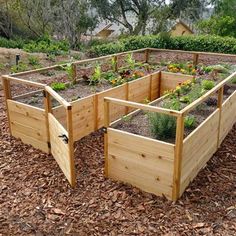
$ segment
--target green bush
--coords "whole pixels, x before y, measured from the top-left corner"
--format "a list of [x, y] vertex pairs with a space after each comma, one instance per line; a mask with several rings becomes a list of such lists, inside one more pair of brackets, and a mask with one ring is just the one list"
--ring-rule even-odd
[[236, 77], [234, 77], [231, 79], [231, 83], [236, 84]]
[[66, 90], [64, 89], [66, 89], [66, 85], [63, 83], [59, 82], [55, 82], [51, 84], [51, 88], [56, 91]]
[[111, 54], [126, 51], [144, 48], [146, 47], [155, 48], [173, 49], [178, 50], [197, 51], [201, 51], [221, 53], [236, 54], [236, 39], [231, 37], [225, 37], [205, 35], [193, 36], [164, 37], [161, 35], [149, 35], [147, 36], [132, 36], [125, 39], [122, 39], [116, 42], [100, 45], [92, 47], [90, 51], [91, 55], [95, 56], [99, 56]]
[[188, 129], [194, 128], [196, 125], [196, 118], [195, 117], [190, 115], [191, 116], [186, 116], [184, 120], [184, 126]]
[[1, 37], [0, 38], [0, 47], [11, 48], [17, 48], [22, 49], [25, 43], [25, 41], [24, 40], [19, 38], [20, 39], [14, 39], [16, 40], [10, 39], [11, 40]]
[[149, 113], [149, 122], [152, 135], [153, 134], [155, 138], [159, 139], [163, 139], [174, 138], [176, 133], [176, 118], [172, 116], [164, 114], [156, 113]]
[[203, 88], [203, 89], [207, 90], [211, 90], [215, 85], [215, 83], [213, 81], [209, 80], [203, 80], [201, 84]]
[[49, 38], [44, 38], [36, 41], [32, 41], [24, 45], [23, 49], [28, 52], [32, 53], [37, 52], [46, 53], [50, 54], [59, 55], [69, 51], [70, 47], [68, 42], [64, 40], [60, 41], [56, 41]]

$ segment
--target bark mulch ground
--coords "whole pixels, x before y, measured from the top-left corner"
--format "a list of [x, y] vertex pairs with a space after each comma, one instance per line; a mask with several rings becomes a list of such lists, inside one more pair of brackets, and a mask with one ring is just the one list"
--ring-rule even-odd
[[77, 184], [75, 189], [71, 189], [53, 158], [25, 144], [9, 135], [3, 96], [4, 92], [0, 91], [0, 217], [0, 236], [11, 235], [126, 235], [236, 235], [236, 124], [229, 134], [218, 151], [199, 174], [180, 199], [175, 204], [164, 197], [158, 197], [141, 191], [136, 188], [104, 178], [103, 173], [103, 133], [99, 131], [88, 136], [76, 143], [76, 152]]

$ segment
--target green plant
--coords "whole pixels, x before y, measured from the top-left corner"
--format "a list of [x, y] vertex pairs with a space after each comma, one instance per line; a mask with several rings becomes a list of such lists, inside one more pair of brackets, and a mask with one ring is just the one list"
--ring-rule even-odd
[[190, 115], [188, 117], [187, 115], [184, 119], [184, 126], [188, 129], [194, 128], [196, 125], [196, 118], [194, 116]]
[[155, 138], [159, 139], [163, 139], [174, 138], [176, 133], [176, 119], [175, 117], [164, 114], [156, 113], [148, 113], [150, 129]]
[[203, 80], [201, 84], [204, 90], [211, 90], [215, 85], [215, 83], [213, 81], [209, 80]]
[[114, 56], [113, 58], [112, 56], [111, 62], [112, 70], [115, 71], [116, 71], [117, 67], [117, 61]]
[[19, 62], [18, 65], [15, 65], [10, 68], [11, 73], [16, 73], [25, 71], [29, 68], [28, 67], [25, 63], [21, 62]]
[[0, 70], [3, 70], [5, 66], [3, 65], [5, 64], [0, 63]]
[[36, 56], [30, 55], [28, 58], [28, 60], [29, 64], [33, 66], [37, 66], [40, 65], [39, 60], [40, 59]]
[[135, 60], [133, 58], [132, 54], [130, 53], [128, 54], [127, 55], [125, 61], [128, 65], [130, 69], [134, 69], [135, 67]]
[[51, 88], [56, 91], [66, 90], [64, 89], [66, 89], [66, 87], [65, 83], [59, 82], [55, 82], [51, 84]]
[[73, 84], [75, 83], [75, 81], [73, 77], [74, 73], [73, 65], [72, 63], [68, 63], [65, 65], [61, 65], [60, 68], [64, 70], [65, 71], [66, 71], [69, 81]]
[[94, 85], [98, 84], [101, 80], [101, 77], [102, 73], [100, 65], [97, 64], [94, 70], [94, 72], [91, 77], [89, 81], [90, 81], [90, 85]]
[[236, 84], [236, 76], [231, 79], [231, 83]]

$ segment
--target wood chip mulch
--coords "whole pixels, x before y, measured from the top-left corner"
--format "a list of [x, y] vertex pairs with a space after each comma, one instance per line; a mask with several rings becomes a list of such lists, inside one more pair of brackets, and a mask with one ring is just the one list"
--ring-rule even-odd
[[76, 143], [77, 188], [71, 189], [53, 158], [29, 146], [14, 138], [9, 136], [2, 91], [0, 91], [0, 223], [0, 236], [13, 235], [113, 235], [236, 235], [236, 125], [227, 137], [219, 150], [209, 162], [204, 170], [202, 170], [184, 194], [181, 199], [174, 203], [162, 197], [158, 197], [141, 191], [133, 187], [103, 178], [103, 135], [101, 131], [92, 134]]

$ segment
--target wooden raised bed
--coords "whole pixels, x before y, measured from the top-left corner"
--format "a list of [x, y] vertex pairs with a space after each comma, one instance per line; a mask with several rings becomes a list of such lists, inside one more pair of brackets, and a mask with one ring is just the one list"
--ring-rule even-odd
[[[139, 103], [145, 100], [154, 101], [162, 95], [164, 91], [175, 88], [178, 83], [192, 78], [192, 76], [176, 74], [165, 72], [157, 72], [108, 90], [85, 97], [72, 102], [68, 102], [48, 86], [44, 84], [18, 78], [17, 77], [54, 69], [60, 67], [58, 65], [50, 67], [39, 69], [32, 71], [23, 72], [11, 75], [2, 76], [3, 84], [6, 100], [7, 112], [10, 129], [10, 132], [14, 137], [22, 139], [23, 142], [31, 145], [47, 153], [51, 153], [55, 159], [72, 186], [74, 186], [76, 181], [75, 175], [74, 154], [74, 142], [104, 126], [104, 105], [103, 101], [105, 97], [112, 97], [118, 99]], [[44, 94], [44, 108], [39, 108], [16, 101], [12, 98], [10, 83], [12, 82], [35, 87]], [[128, 108], [114, 104], [110, 106], [110, 121], [114, 121], [134, 110], [136, 106]], [[118, 61], [118, 57], [131, 52], [126, 52], [103, 57], [74, 62], [74, 69], [77, 65], [98, 60], [101, 60], [113, 57]], [[169, 153], [168, 158], [175, 162], [174, 156], [176, 152], [173, 145], [166, 144], [162, 153], [160, 148], [161, 154]], [[144, 53], [144, 61], [148, 61], [148, 56], [151, 51], [159, 51], [156, 49], [148, 49], [135, 50], [130, 53], [139, 52]], [[191, 52], [195, 63], [197, 63], [198, 55], [207, 55], [207, 53], [195, 52]], [[51, 98], [57, 100], [61, 105], [57, 107], [52, 107]], [[222, 137], [227, 134], [229, 127], [222, 127]], [[223, 109], [230, 109], [229, 105], [223, 105]], [[22, 96], [29, 96], [35, 94], [33, 92]], [[231, 119], [232, 117], [222, 117], [222, 119]], [[162, 141], [157, 147], [161, 145], [165, 146]], [[150, 139], [145, 139], [148, 143]], [[187, 53], [183, 51], [179, 53]], [[154, 140], [153, 143], [158, 141]]]
[[[186, 188], [216, 151], [225, 137], [231, 129], [236, 120], [236, 91], [232, 94], [223, 103], [223, 90], [224, 86], [236, 73], [235, 72], [204, 95], [180, 111], [165, 109], [148, 105], [141, 105], [137, 103], [111, 98], [105, 98], [105, 124], [107, 128], [105, 135], [105, 172], [106, 176], [135, 186], [145, 191], [159, 195], [165, 195], [168, 199], [177, 200], [183, 193]], [[175, 116], [177, 120], [176, 139], [174, 144], [149, 138], [119, 130], [113, 127], [114, 123], [110, 119], [110, 106], [115, 104], [126, 107], [130, 107], [147, 111], [156, 112]], [[184, 117], [192, 110], [217, 91], [218, 95], [218, 105], [216, 110], [198, 127], [188, 136], [184, 140]]]

